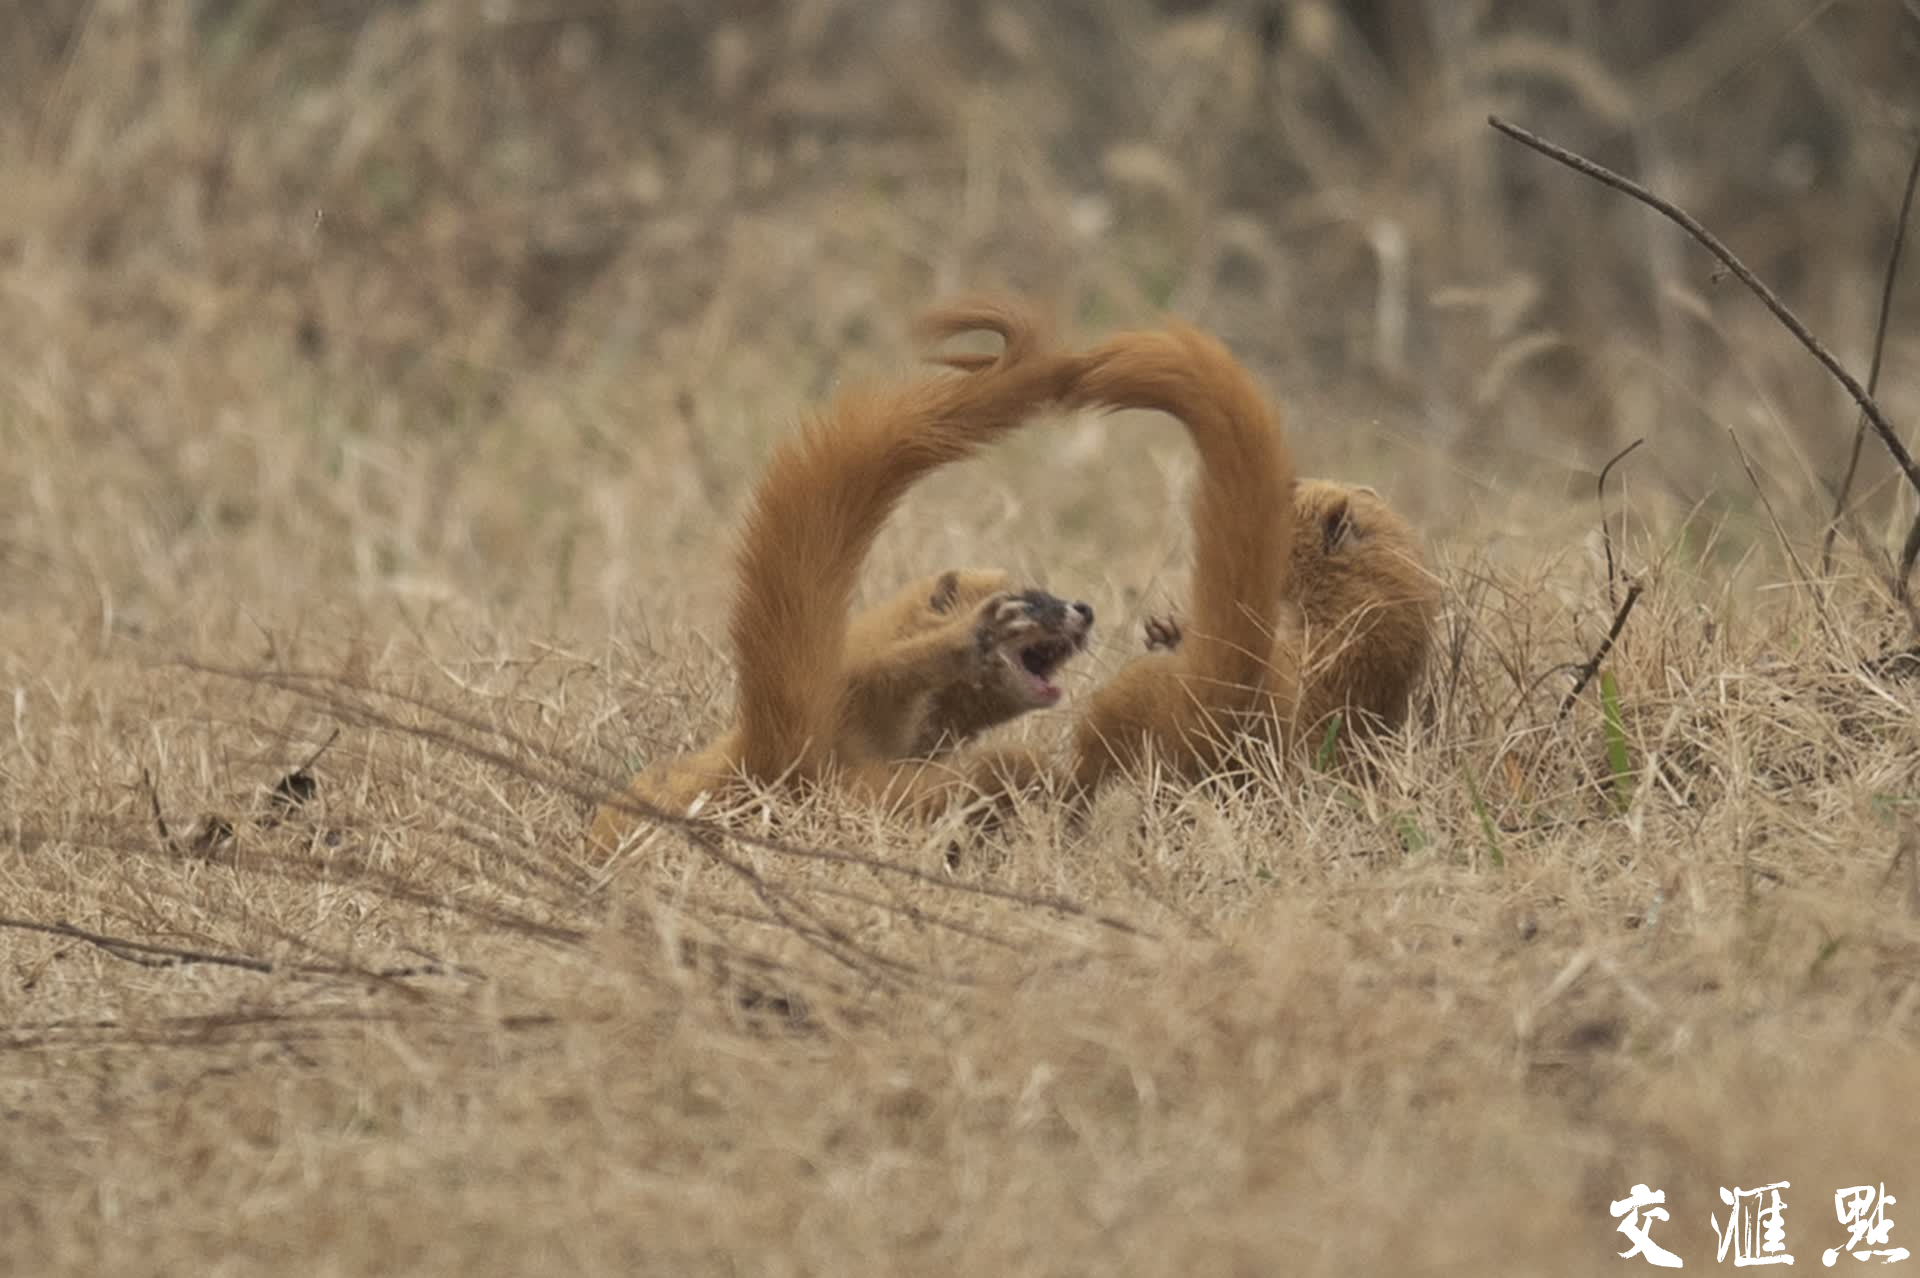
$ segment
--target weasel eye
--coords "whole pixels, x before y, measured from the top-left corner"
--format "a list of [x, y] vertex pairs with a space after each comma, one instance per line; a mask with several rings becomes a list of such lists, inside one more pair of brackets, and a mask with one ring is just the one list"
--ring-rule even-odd
[[941, 576], [929, 601], [930, 606], [935, 612], [945, 613], [951, 609], [956, 599], [959, 585], [959, 576], [957, 572], [949, 571]]
[[1349, 504], [1343, 499], [1323, 516], [1322, 525], [1325, 551], [1330, 554], [1336, 550], [1350, 537], [1356, 533], [1351, 517]]

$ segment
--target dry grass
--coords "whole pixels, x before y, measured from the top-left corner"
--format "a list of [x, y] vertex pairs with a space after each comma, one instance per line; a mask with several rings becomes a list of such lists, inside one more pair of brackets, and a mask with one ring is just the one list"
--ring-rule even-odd
[[[1788, 1241], [1802, 1266], [1838, 1242], [1831, 1191], [1885, 1180], [1898, 1245], [1919, 1231], [1920, 682], [1870, 659], [1913, 642], [1875, 567], [1904, 504], [1877, 456], [1833, 580], [1807, 582], [1853, 419], [1816, 368], [1664, 226], [1487, 134], [1491, 108], [1650, 177], [1723, 232], [1855, 369], [1865, 367], [1884, 246], [1910, 151], [1916, 30], [1899, 6], [1668, 6], [1295, 4], [1262, 58], [1259, 4], [1175, 22], [1130, 6], [741, 5], [696, 21], [691, 7], [123, 2], [0, 17], [0, 869], [0, 1273], [1618, 1272], [1608, 1203], [1644, 1181], [1669, 1195], [1657, 1238], [1697, 1267], [1712, 1260], [1719, 1187], [1789, 1180]], [[730, 516], [771, 434], [841, 377], [906, 367], [905, 320], [942, 293], [1004, 280], [1049, 298], [1081, 337], [1170, 306], [1224, 334], [1282, 395], [1310, 469], [1376, 483], [1428, 528], [1450, 592], [1443, 653], [1414, 731], [1354, 773], [1289, 761], [1197, 794], [1151, 785], [1109, 794], [1079, 834], [1041, 804], [995, 834], [900, 827], [862, 810], [743, 811], [725, 841], [667, 831], [619, 866], [586, 864], [576, 843], [589, 799], [630, 765], [710, 733], [730, 691], [719, 634]], [[1141, 615], [1180, 590], [1188, 456], [1170, 425], [1130, 419], [1044, 424], [916, 495], [875, 559], [876, 582], [956, 562], [1004, 563], [1094, 602], [1103, 632], [1080, 689], [1138, 648]], [[1622, 443], [1648, 438], [1610, 482], [1616, 553], [1644, 591], [1604, 669], [1564, 718], [1557, 707], [1618, 606], [1597, 547], [1593, 476]], [[1897, 425], [1920, 410], [1920, 298], [1898, 289], [1881, 396]]]

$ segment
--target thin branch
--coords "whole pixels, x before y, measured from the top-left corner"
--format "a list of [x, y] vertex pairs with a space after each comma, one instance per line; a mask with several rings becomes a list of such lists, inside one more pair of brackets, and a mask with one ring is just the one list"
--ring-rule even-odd
[[1630, 582], [1626, 595], [1615, 615], [1607, 634], [1590, 659], [1579, 668], [1574, 684], [1561, 703], [1556, 718], [1564, 718], [1581, 693], [1597, 672], [1614, 645], [1644, 588], [1639, 582]]
[[307, 773], [336, 741], [340, 734], [340, 728], [336, 725], [325, 740], [316, 747], [309, 755], [290, 775], [298, 775]]
[[[420, 695], [347, 681], [318, 671], [256, 670], [183, 659], [177, 665], [195, 673], [276, 688], [325, 708], [346, 722], [439, 745], [505, 774], [517, 776], [586, 805], [602, 804], [648, 825], [686, 833], [715, 836], [775, 855], [854, 867], [871, 873], [925, 883], [950, 893], [988, 899], [1077, 919], [1125, 935], [1157, 939], [1152, 931], [1063, 896], [1019, 891], [990, 884], [957, 881], [880, 857], [801, 844], [671, 812], [623, 790], [608, 792], [618, 783], [556, 759], [542, 747]], [[509, 742], [534, 758], [526, 761], [470, 738], [450, 727], [409, 722], [349, 694], [390, 699], [460, 728]]]
[[915, 966], [866, 947], [816, 909], [794, 898], [789, 892], [778, 890], [744, 861], [725, 852], [717, 833], [690, 825], [679, 827], [680, 837], [743, 881], [779, 924], [804, 943], [853, 972], [877, 983], [890, 982], [897, 984], [902, 977], [930, 975]]
[[242, 956], [179, 948], [114, 937], [85, 930], [64, 921], [49, 923], [0, 916], [0, 928], [37, 932], [74, 939], [98, 948], [114, 957], [143, 966], [160, 967], [200, 964], [222, 966], [260, 973], [272, 973], [276, 966], [269, 961]]
[[400, 966], [377, 970], [330, 964], [280, 964], [253, 957], [151, 943], [89, 931], [62, 920], [52, 923], [0, 916], [0, 929], [27, 931], [69, 938], [99, 949], [117, 959], [144, 967], [163, 968], [193, 965], [219, 966], [264, 974], [287, 971], [301, 974], [353, 978], [385, 985], [418, 1000], [421, 992], [399, 983], [403, 978], [445, 974], [445, 969], [438, 962]]
[[1916, 463], [1871, 394], [1849, 373], [1778, 297], [1724, 244], [1688, 213], [1629, 179], [1494, 115], [1487, 118], [1491, 127], [1558, 162], [1638, 200], [1675, 222], [1708, 250], [1764, 303], [1770, 311], [1846, 389], [1861, 409], [1916, 493], [1920, 493], [1920, 463]]
[[1605, 485], [1612, 468], [1646, 442], [1643, 437], [1635, 440], [1610, 458], [1600, 470], [1596, 484], [1596, 499], [1601, 511], [1601, 528], [1605, 558], [1610, 603], [1616, 602], [1615, 594], [1616, 569], [1611, 535], [1605, 504]]
[[[1877, 391], [1893, 296], [1917, 184], [1920, 184], [1920, 135], [1916, 135], [1914, 156], [1909, 169], [1884, 275], [1867, 386], [1869, 395]], [[1823, 539], [1822, 556], [1822, 578], [1831, 574], [1833, 546], [1856, 473], [1868, 424], [1863, 413], [1857, 423], [1846, 471], [1836, 494], [1833, 514]], [[1903, 569], [1897, 580], [1896, 590], [1905, 591], [1906, 573]]]

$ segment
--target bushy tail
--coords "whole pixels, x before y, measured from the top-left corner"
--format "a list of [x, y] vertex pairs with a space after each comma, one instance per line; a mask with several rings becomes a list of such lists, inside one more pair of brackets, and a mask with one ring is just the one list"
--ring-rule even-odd
[[766, 779], [790, 772], [811, 776], [824, 763], [841, 693], [848, 614], [859, 571], [890, 513], [915, 481], [937, 467], [962, 459], [1066, 394], [1081, 365], [1052, 349], [1033, 316], [1017, 303], [985, 300], [932, 311], [918, 326], [923, 339], [938, 340], [981, 330], [1000, 336], [999, 355], [951, 355], [942, 360], [960, 370], [895, 387], [844, 392], [777, 447], [747, 511], [738, 552], [739, 582], [730, 628], [739, 680], [740, 763], [749, 774]]
[[1248, 373], [1216, 338], [1173, 322], [1165, 330], [1118, 334], [1085, 354], [1086, 367], [1070, 400], [1071, 405], [1156, 409], [1183, 421], [1199, 454], [1200, 474], [1192, 508], [1195, 550], [1190, 621], [1181, 649], [1182, 662], [1216, 708], [1232, 707], [1264, 683], [1287, 582], [1293, 534], [1292, 497], [1295, 467], [1276, 416]]

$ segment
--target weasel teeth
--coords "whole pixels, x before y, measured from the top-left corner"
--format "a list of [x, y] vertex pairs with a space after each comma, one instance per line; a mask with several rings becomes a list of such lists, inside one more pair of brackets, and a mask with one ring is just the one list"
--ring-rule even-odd
[[1043, 678], [1050, 674], [1068, 655], [1069, 645], [1058, 641], [1045, 641], [1028, 646], [1020, 654], [1021, 664], [1030, 674]]

